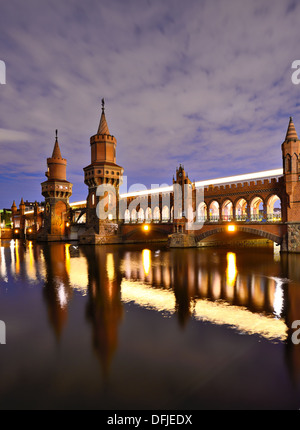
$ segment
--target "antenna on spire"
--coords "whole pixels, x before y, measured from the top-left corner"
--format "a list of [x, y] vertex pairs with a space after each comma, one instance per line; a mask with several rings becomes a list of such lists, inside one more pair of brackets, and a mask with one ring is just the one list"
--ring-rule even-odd
[[102, 99], [102, 113], [104, 113], [105, 107], [105, 101], [103, 97]]
[[56, 136], [56, 141], [58, 138], [58, 130], [57, 129], [55, 130]]

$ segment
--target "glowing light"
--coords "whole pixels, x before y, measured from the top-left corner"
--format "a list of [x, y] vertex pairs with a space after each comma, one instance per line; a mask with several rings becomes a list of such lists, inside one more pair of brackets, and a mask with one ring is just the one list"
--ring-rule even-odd
[[228, 225], [227, 230], [230, 232], [234, 232], [236, 229], [237, 228], [233, 225]]
[[65, 244], [65, 264], [67, 273], [70, 274], [70, 262], [71, 258], [70, 253], [70, 244]]
[[32, 229], [31, 228], [27, 231], [30, 233], [32, 233]]
[[66, 307], [68, 299], [67, 293], [66, 293], [64, 285], [61, 283], [58, 288], [58, 300], [61, 308], [62, 308]]
[[112, 253], [108, 253], [106, 259], [106, 269], [109, 281], [113, 281], [115, 278], [115, 269], [114, 265], [113, 254]]
[[227, 255], [227, 272], [226, 270], [227, 278], [227, 285], [230, 287], [234, 287], [237, 274], [236, 261], [236, 254], [231, 252], [228, 252]]
[[150, 228], [149, 225], [144, 225], [143, 228], [144, 231], [149, 231]]
[[66, 224], [66, 227], [69, 227], [70, 225], [70, 223], [68, 221]]
[[147, 276], [149, 274], [151, 265], [151, 251], [147, 249], [144, 249], [142, 252], [143, 266], [145, 275]]
[[[277, 169], [257, 172], [246, 174], [207, 180], [194, 182], [197, 188], [212, 185], [232, 183], [244, 181], [256, 180], [261, 179], [268, 179], [281, 176], [283, 175], [283, 168]], [[151, 189], [133, 192], [128, 193], [120, 194], [121, 199], [129, 197], [140, 196], [144, 196], [153, 194], [166, 193], [173, 192], [173, 186], [166, 187], [156, 188]]]
[[[212, 302], [205, 300], [198, 299], [195, 304], [194, 313], [194, 319], [202, 321], [208, 321], [218, 325], [226, 325], [243, 333], [250, 334], [258, 334], [269, 340], [278, 339], [285, 340], [287, 336], [287, 327], [284, 320], [253, 313], [243, 307], [230, 305], [225, 302]], [[173, 292], [168, 290], [154, 289], [148, 285], [123, 279], [121, 285], [122, 302], [134, 302], [140, 306], [150, 309], [154, 309], [163, 313], [174, 313], [176, 308], [176, 301]]]
[[20, 271], [20, 267], [19, 250], [19, 243], [17, 239], [15, 242], [15, 255], [16, 259], [15, 264], [15, 272], [17, 275]]
[[233, 176], [220, 178], [209, 180], [195, 182], [195, 186], [198, 187], [212, 185], [222, 184], [234, 182], [247, 181], [255, 179], [264, 179], [281, 176], [283, 175], [283, 169], [281, 168], [282, 169], [277, 169], [252, 173]]
[[15, 234], [18, 234], [19, 232], [19, 230], [17, 228], [15, 231]]

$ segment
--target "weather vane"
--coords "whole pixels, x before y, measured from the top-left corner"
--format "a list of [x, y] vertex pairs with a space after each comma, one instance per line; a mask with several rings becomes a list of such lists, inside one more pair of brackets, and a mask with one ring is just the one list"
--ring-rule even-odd
[[104, 114], [105, 105], [105, 101], [103, 97], [102, 99], [102, 111]]

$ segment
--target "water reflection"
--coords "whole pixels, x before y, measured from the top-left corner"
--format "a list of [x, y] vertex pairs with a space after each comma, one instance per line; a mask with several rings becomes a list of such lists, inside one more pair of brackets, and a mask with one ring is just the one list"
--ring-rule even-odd
[[121, 292], [120, 287], [121, 283], [120, 262], [118, 253], [106, 252], [108, 250], [101, 247], [84, 247], [82, 251], [88, 265], [88, 301], [86, 313], [88, 320], [92, 327], [92, 341], [94, 350], [101, 364], [104, 374], [107, 375], [109, 371], [112, 359], [117, 349], [118, 343], [118, 329], [123, 316], [123, 304], [121, 300]]
[[68, 314], [68, 303], [72, 296], [72, 290], [69, 277], [69, 258], [68, 247], [59, 243], [54, 243], [49, 246], [42, 247], [45, 261], [46, 269], [45, 285], [44, 286], [43, 293], [47, 308], [49, 321], [58, 340], [60, 339], [62, 331], [66, 323]]
[[108, 373], [118, 346], [119, 331], [124, 317], [124, 306], [128, 303], [134, 303], [140, 307], [157, 311], [165, 317], [175, 315], [180, 326], [183, 330], [191, 319], [231, 328], [241, 333], [258, 335], [269, 340], [286, 343], [286, 360], [293, 374], [300, 374], [300, 351], [290, 341], [292, 333], [290, 329], [293, 321], [300, 319], [300, 268], [298, 255], [283, 255], [278, 259], [268, 250], [242, 250], [238, 252], [212, 249], [189, 249], [143, 248], [135, 246], [119, 247], [106, 246], [96, 247], [79, 247], [75, 245], [56, 243], [45, 245], [40, 245], [30, 242], [25, 245], [17, 240], [9, 243], [2, 242], [0, 257], [0, 274], [1, 286], [8, 283], [10, 279], [21, 279], [30, 285], [42, 280], [44, 287], [42, 292], [47, 309], [48, 319], [56, 338], [60, 339], [68, 318], [68, 311], [75, 293], [87, 297], [86, 317], [91, 327], [93, 349], [101, 364], [104, 374]]

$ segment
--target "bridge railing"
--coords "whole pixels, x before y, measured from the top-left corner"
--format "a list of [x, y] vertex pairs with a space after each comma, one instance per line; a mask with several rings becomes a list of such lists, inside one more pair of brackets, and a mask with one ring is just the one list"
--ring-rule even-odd
[[280, 212], [275, 212], [277, 213], [271, 213], [267, 214], [267, 218], [268, 222], [280, 222], [282, 221], [282, 217]]

